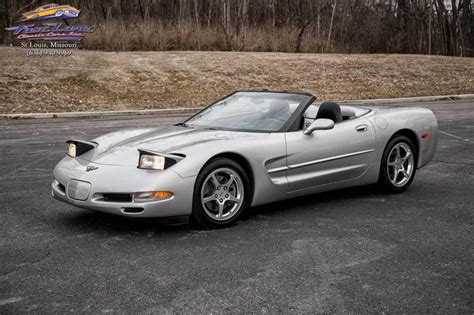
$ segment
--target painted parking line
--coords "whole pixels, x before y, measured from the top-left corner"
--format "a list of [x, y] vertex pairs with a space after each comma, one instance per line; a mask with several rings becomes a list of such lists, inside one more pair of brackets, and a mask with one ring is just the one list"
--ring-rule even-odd
[[469, 143], [474, 144], [474, 142], [469, 139], [463, 138], [459, 136], [443, 131], [438, 131], [441, 133], [456, 139], [464, 141]]

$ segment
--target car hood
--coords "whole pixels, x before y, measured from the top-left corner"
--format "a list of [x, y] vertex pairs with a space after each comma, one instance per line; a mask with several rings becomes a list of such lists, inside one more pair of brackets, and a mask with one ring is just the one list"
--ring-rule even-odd
[[79, 158], [98, 164], [117, 165], [137, 165], [139, 156], [138, 149], [145, 149], [155, 151], [161, 153], [178, 153], [185, 154], [189, 149], [205, 145], [212, 145], [220, 141], [238, 140], [261, 137], [267, 134], [263, 133], [254, 133], [204, 129], [187, 128], [180, 126], [169, 126], [171, 127], [156, 128], [130, 129], [118, 131], [93, 139], [98, 145], [95, 149], [83, 154]]

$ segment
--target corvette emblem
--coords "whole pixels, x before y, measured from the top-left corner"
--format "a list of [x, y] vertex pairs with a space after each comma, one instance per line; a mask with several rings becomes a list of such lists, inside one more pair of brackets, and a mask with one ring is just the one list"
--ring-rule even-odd
[[99, 167], [92, 165], [90, 165], [86, 167], [86, 172], [94, 171], [95, 170], [99, 168]]

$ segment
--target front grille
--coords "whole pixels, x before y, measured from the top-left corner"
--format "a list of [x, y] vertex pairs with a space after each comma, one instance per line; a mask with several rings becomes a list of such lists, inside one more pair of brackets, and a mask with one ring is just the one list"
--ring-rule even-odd
[[131, 202], [132, 200], [132, 195], [130, 194], [109, 193], [104, 193], [103, 195], [102, 193], [102, 201], [109, 202]]

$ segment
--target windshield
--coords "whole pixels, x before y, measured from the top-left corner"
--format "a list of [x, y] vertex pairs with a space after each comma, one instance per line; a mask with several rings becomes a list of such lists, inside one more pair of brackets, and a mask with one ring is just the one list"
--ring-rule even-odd
[[290, 118], [300, 104], [306, 103], [312, 96], [301, 94], [295, 94], [272, 92], [237, 92], [213, 104], [185, 122], [188, 126], [199, 126], [220, 129], [259, 131], [280, 131], [285, 124]]

